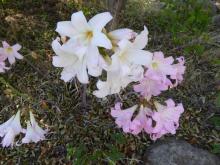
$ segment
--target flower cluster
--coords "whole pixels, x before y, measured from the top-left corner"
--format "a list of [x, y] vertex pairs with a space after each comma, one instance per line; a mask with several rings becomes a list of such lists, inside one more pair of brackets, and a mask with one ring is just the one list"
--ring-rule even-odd
[[[116, 117], [116, 123], [118, 127], [123, 129], [123, 131], [127, 133], [131, 133], [135, 135], [139, 134], [142, 130], [149, 134], [152, 140], [155, 140], [168, 133], [175, 134], [177, 129], [179, 125], [179, 119], [184, 110], [182, 104], [177, 104], [177, 106], [175, 106], [174, 100], [170, 99], [169, 98], [166, 102], [167, 106], [161, 104], [157, 102], [154, 103], [155, 107], [155, 109], [151, 109], [142, 105], [138, 108], [138, 105], [135, 105], [130, 108], [123, 110], [121, 108], [122, 103], [116, 103], [115, 107], [111, 109], [111, 114], [115, 119]], [[137, 111], [138, 109], [138, 113], [135, 117], [134, 115], [135, 111]]]
[[17, 44], [16, 44], [12, 46], [11, 46], [5, 41], [2, 42], [3, 47], [0, 47], [0, 73], [4, 73], [6, 69], [7, 70], [11, 68], [10, 67], [6, 67], [6, 60], [8, 60], [8, 62], [10, 65], [14, 64], [16, 59], [23, 59], [23, 56], [19, 53], [17, 52], [21, 49], [21, 45]]
[[[105, 80], [99, 79], [96, 84], [97, 88], [93, 93], [96, 97], [101, 98], [114, 94], [120, 93], [121, 90], [125, 88], [131, 83], [136, 83], [134, 86], [134, 91], [140, 94], [143, 103], [121, 111], [121, 103], [117, 103], [110, 113], [116, 120], [116, 124], [126, 132], [134, 134], [139, 134], [143, 129], [154, 140], [165, 134], [170, 133], [174, 134], [178, 126], [180, 115], [183, 111], [182, 103], [177, 105], [170, 99], [166, 101], [167, 105], [162, 105], [152, 99], [152, 97], [157, 96], [162, 92], [177, 86], [183, 79], [183, 75], [185, 71], [184, 58], [180, 57], [175, 59], [172, 57], [164, 57], [163, 52], [152, 52], [145, 50], [148, 42], [148, 29], [144, 26], [143, 32], [137, 33], [130, 29], [126, 28], [119, 29], [109, 32], [105, 28], [106, 24], [111, 21], [112, 17], [109, 12], [99, 13], [87, 21], [82, 11], [80, 11], [72, 14], [70, 21], [62, 21], [57, 23], [56, 31], [61, 35], [52, 42], [52, 47], [56, 55], [53, 58], [53, 66], [63, 68], [61, 75], [61, 79], [68, 82], [76, 77], [81, 83], [85, 84], [89, 83], [89, 76], [104, 78], [102, 77], [104, 71], [107, 75]], [[139, 110], [138, 114], [134, 118], [134, 111]]]
[[48, 132], [45, 130], [41, 129], [35, 120], [35, 119], [31, 111], [30, 112], [30, 121], [27, 121], [27, 129], [23, 129], [20, 122], [20, 111], [18, 111], [15, 116], [14, 114], [9, 120], [4, 123], [0, 125], [0, 136], [4, 138], [3, 139], [1, 143], [3, 147], [9, 147], [9, 146], [13, 147], [14, 143], [14, 140], [17, 135], [21, 133], [25, 133], [25, 137], [22, 139], [22, 143], [39, 142], [37, 141], [44, 140], [45, 138], [45, 134]]

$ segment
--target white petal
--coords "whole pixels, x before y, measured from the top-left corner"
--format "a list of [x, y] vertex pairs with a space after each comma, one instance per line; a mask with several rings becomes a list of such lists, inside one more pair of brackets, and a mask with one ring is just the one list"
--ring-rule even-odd
[[109, 38], [111, 38], [115, 40], [119, 40], [126, 39], [128, 40], [132, 38], [132, 34], [133, 30], [126, 28], [121, 28], [123, 29], [118, 29], [113, 31], [107, 34], [111, 37]]
[[10, 46], [6, 41], [2, 41], [3, 48], [10, 47]]
[[86, 60], [84, 58], [81, 62], [80, 66], [79, 64], [79, 69], [77, 71], [77, 77], [80, 82], [84, 84], [86, 84], [90, 81], [88, 81], [88, 76], [86, 64]]
[[76, 75], [76, 71], [74, 66], [72, 66], [64, 68], [62, 72], [61, 73], [61, 79], [65, 81], [63, 82], [67, 82], [72, 80]]
[[4, 123], [0, 125], [0, 135], [2, 138], [5, 134], [5, 129], [10, 125], [13, 120], [15, 116], [14, 114], [11, 118]]
[[134, 64], [145, 65], [146, 65], [150, 64], [152, 60], [152, 56], [153, 56], [151, 52], [143, 50], [139, 50], [132, 49], [128, 51], [127, 54], [129, 57], [129, 61]]
[[62, 21], [57, 23], [57, 27], [55, 31], [57, 32], [62, 36], [73, 37], [76, 31], [75, 31], [73, 26], [71, 22], [72, 21]]
[[96, 15], [89, 20], [89, 22], [88, 22], [91, 27], [99, 31], [101, 31], [108, 22], [113, 18], [111, 14], [108, 12], [103, 12], [105, 13], [101, 13]]
[[133, 44], [135, 48], [140, 49], [142, 49], [147, 45], [148, 41], [148, 33], [149, 33], [146, 27], [144, 25], [144, 30], [138, 35], [136, 37]]
[[83, 32], [89, 29], [89, 27], [86, 19], [82, 11], [78, 11], [80, 12], [73, 13], [71, 17], [71, 22], [75, 30], [77, 30], [79, 32]]
[[14, 139], [16, 135], [12, 128], [9, 128], [7, 132], [2, 141], [2, 146], [5, 147], [13, 146], [14, 140]]
[[20, 122], [20, 111], [18, 111], [15, 116], [11, 124], [11, 126], [14, 131], [16, 135], [20, 133], [22, 130], [22, 128]]
[[15, 57], [11, 55], [9, 55], [8, 58], [8, 60], [10, 64], [14, 64], [15, 62]]
[[87, 53], [86, 57], [87, 57], [86, 59], [87, 63], [88, 71], [89, 74], [95, 77], [99, 77], [97, 76], [101, 75], [102, 69], [100, 65], [102, 65], [99, 62], [100, 57], [99, 57], [100, 55], [97, 47], [91, 46], [90, 46]]
[[112, 47], [111, 41], [110, 41], [104, 33], [96, 31], [94, 31], [92, 40], [92, 44], [95, 46], [103, 47], [107, 49], [111, 49]]
[[21, 45], [20, 44], [16, 44], [11, 47], [14, 49], [12, 50], [17, 51], [21, 49]]
[[16, 52], [14, 52], [14, 56], [18, 59], [23, 59], [23, 57], [20, 53]]

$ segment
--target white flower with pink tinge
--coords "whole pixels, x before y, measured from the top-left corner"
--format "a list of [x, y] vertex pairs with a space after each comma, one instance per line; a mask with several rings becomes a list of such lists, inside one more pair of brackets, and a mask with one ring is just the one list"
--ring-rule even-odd
[[3, 147], [9, 147], [9, 146], [13, 147], [14, 143], [15, 136], [19, 134], [19, 133], [24, 131], [21, 126], [20, 121], [20, 111], [18, 111], [15, 116], [14, 114], [9, 120], [4, 123], [0, 125], [0, 136], [4, 138], [3, 139], [1, 143]]
[[6, 60], [7, 58], [10, 64], [14, 64], [17, 58], [18, 59], [23, 59], [23, 56], [19, 53], [17, 52], [21, 49], [21, 45], [17, 44], [16, 44], [12, 46], [11, 46], [5, 41], [2, 42], [3, 47], [1, 48], [0, 49], [0, 53]]
[[41, 129], [43, 128], [40, 128], [36, 121], [32, 112], [30, 110], [30, 121], [27, 122], [27, 130], [25, 136], [22, 140], [22, 143], [28, 143], [32, 142], [36, 143], [42, 140], [45, 140], [45, 135], [47, 132], [48, 131]]

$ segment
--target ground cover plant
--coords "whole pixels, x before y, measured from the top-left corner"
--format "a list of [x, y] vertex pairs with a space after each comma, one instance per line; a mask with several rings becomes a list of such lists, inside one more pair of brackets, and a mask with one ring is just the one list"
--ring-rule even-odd
[[[94, 98], [92, 92], [96, 90], [96, 79], [90, 78], [91, 83], [87, 87], [87, 106], [85, 111], [81, 103], [83, 92], [81, 85], [77, 82], [65, 83], [59, 79], [61, 70], [52, 67], [52, 60], [54, 53], [51, 48], [52, 39], [56, 39], [57, 34], [55, 31], [56, 23], [62, 20], [69, 20], [70, 13], [82, 10], [86, 16], [90, 18], [96, 14], [106, 10], [100, 7], [80, 5], [72, 1], [27, 1], [22, 2], [8, 1], [2, 1], [1, 6], [0, 39], [9, 43], [18, 43], [22, 45], [20, 53], [24, 56], [23, 60], [18, 60], [14, 66], [4, 74], [1, 74], [0, 84], [1, 94], [0, 101], [1, 113], [1, 124], [8, 119], [20, 109], [23, 117], [28, 121], [30, 109], [35, 115], [37, 120], [42, 127], [46, 127], [50, 130], [45, 141], [23, 145], [13, 149], [2, 149], [0, 159], [2, 164], [19, 163], [61, 163], [87, 164], [92, 162], [102, 164], [106, 162], [113, 164], [117, 163], [132, 164], [141, 163], [141, 158], [145, 150], [153, 142], [144, 132], [137, 136], [122, 133], [115, 125], [109, 110], [119, 101], [123, 102], [124, 107], [130, 107], [138, 102], [138, 98], [129, 88], [122, 91], [117, 99], [113, 96], [103, 100]], [[198, 3], [191, 1], [193, 7], [198, 8], [194, 14], [188, 5], [183, 6], [173, 1], [166, 1], [166, 6], [160, 11], [148, 11], [149, 5], [144, 1], [130, 1], [121, 15], [121, 21], [118, 27], [127, 27], [140, 32], [145, 24], [149, 29], [149, 43], [148, 50], [155, 51], [163, 50], [166, 56], [185, 56], [187, 68], [184, 82], [179, 86], [162, 94], [158, 101], [162, 102], [171, 96], [178, 102], [183, 102], [185, 110], [176, 136], [214, 152], [218, 154], [219, 136], [219, 130], [218, 94], [219, 63], [218, 59], [219, 43], [216, 37], [219, 31], [210, 25], [210, 14]], [[196, 21], [186, 21], [182, 23], [181, 19], [190, 17]], [[177, 12], [177, 18], [169, 12]], [[138, 12], [136, 6], [141, 6]], [[186, 12], [182, 13], [182, 6]], [[206, 17], [199, 17], [201, 13]], [[22, 125], [27, 124], [23, 121]]]

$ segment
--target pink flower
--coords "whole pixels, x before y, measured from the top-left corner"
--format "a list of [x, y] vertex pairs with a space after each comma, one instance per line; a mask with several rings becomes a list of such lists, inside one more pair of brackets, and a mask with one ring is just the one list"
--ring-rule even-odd
[[163, 52], [154, 52], [153, 54], [153, 58], [152, 62], [148, 65], [147, 66], [148, 69], [147, 72], [152, 72], [158, 76], [165, 82], [166, 82], [167, 76], [168, 75], [172, 75], [176, 74], [176, 67], [175, 69], [172, 65], [174, 61], [173, 57], [170, 57], [164, 58], [164, 56]]
[[177, 71], [176, 74], [172, 74], [171, 76], [172, 77], [170, 78], [175, 80], [175, 84], [173, 85], [174, 87], [178, 85], [178, 84], [182, 82], [183, 78], [183, 75], [185, 71], [186, 67], [184, 66], [185, 62], [184, 57], [180, 56], [182, 57], [177, 58], [178, 63], [177, 64], [173, 64], [173, 66], [176, 70]]
[[123, 110], [121, 109], [122, 103], [116, 103], [114, 108], [111, 109], [111, 117], [112, 115], [115, 119], [116, 117], [116, 121], [115, 121], [119, 128], [122, 128], [125, 133], [131, 132], [130, 131], [131, 119], [135, 110], [136, 110], [137, 106], [138, 105], [135, 105], [130, 108]]
[[23, 56], [19, 53], [17, 52], [21, 49], [21, 45], [17, 44], [16, 44], [12, 46], [11, 46], [5, 41], [2, 42], [3, 48], [0, 48], [0, 55], [1, 53], [4, 58], [8, 59], [8, 60], [10, 64], [14, 64], [15, 62], [16, 57], [18, 59], [23, 59]]
[[154, 72], [148, 71], [150, 72], [146, 72], [143, 79], [141, 80], [140, 80], [139, 84], [135, 85], [134, 86], [134, 91], [138, 92], [148, 100], [150, 100], [152, 96], [157, 96], [163, 91], [167, 90], [169, 85], [171, 85], [172, 84], [168, 78], [164, 79], [164, 81], [162, 81], [160, 76], [159, 76]]
[[141, 106], [139, 112], [132, 122], [130, 126], [131, 133], [135, 135], [139, 134], [142, 130], [144, 130], [148, 133], [150, 133], [152, 129], [152, 119], [148, 116], [151, 115], [152, 111], [148, 108], [143, 108], [145, 107]]
[[179, 120], [180, 116], [184, 111], [182, 104], [178, 104], [176, 107], [174, 102], [172, 99], [168, 99], [166, 102], [167, 105], [165, 106], [160, 104], [156, 102], [155, 104], [157, 111], [156, 111], [152, 114], [152, 118], [156, 123], [155, 127], [153, 127], [152, 134], [153, 139], [156, 139], [167, 133], [175, 134], [177, 129], [179, 125]]

